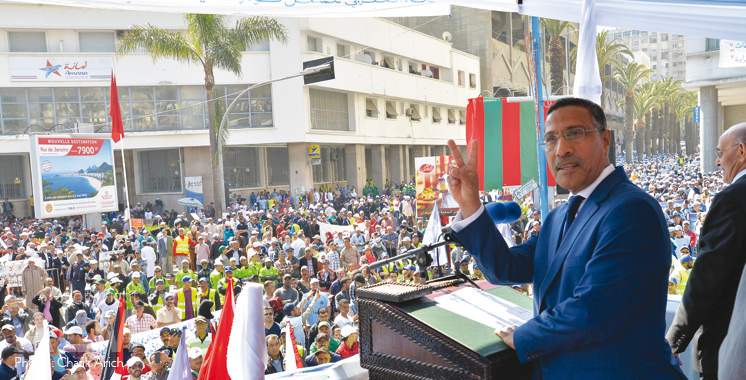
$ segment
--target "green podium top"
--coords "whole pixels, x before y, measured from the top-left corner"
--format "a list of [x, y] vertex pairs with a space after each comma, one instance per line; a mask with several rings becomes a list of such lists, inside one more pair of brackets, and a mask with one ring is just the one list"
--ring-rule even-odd
[[[399, 309], [482, 356], [488, 356], [508, 348], [498, 336], [494, 334], [493, 328], [457, 314], [438, 306], [434, 299], [438, 297], [449, 293], [448, 289], [435, 290], [431, 295], [399, 305]], [[488, 293], [502, 299], [513, 303], [528, 310], [533, 310], [533, 299], [507, 286], [494, 286], [485, 281], [481, 281], [477, 284]]]

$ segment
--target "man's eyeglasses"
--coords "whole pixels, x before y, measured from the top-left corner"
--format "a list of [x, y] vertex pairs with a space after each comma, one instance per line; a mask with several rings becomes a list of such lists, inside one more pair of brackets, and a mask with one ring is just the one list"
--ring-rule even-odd
[[735, 143], [721, 150], [722, 149], [717, 149], [716, 153], [718, 158], [722, 158], [723, 154], [729, 149], [735, 146], [739, 145], [739, 143]]
[[600, 129], [584, 129], [581, 127], [572, 127], [567, 129], [559, 134], [551, 132], [545, 134], [544, 140], [539, 145], [546, 151], [551, 151], [555, 150], [559, 142], [560, 136], [570, 143], [579, 143], [583, 140], [587, 133], [594, 132], [600, 132]]

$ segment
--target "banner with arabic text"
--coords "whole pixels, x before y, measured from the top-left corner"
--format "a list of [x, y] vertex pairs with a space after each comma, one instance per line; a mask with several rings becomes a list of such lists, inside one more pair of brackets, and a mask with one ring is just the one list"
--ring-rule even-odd
[[154, 12], [251, 15], [298, 17], [399, 17], [448, 15], [450, 11], [450, 3], [440, 0], [89, 0], [85, 1], [71, 0], [10, 0], [10, 2], [81, 7], [104, 9], [125, 10]]

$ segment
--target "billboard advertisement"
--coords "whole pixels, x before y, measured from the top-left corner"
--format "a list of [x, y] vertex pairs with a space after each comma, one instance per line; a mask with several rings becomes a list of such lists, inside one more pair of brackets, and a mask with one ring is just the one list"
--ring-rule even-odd
[[18, 56], [8, 57], [11, 81], [38, 81], [43, 82], [54, 81], [58, 82], [73, 81], [111, 81], [111, 73], [113, 68], [114, 60], [112, 56], [53, 56]]
[[185, 184], [185, 192], [187, 198], [193, 198], [199, 200], [203, 205], [204, 203], [202, 177], [200, 176], [184, 176]]
[[435, 203], [438, 203], [439, 211], [441, 215], [454, 216], [458, 213], [458, 205], [450, 194], [447, 183], [447, 176], [450, 163], [454, 160], [452, 156], [435, 156], [433, 157], [419, 157], [415, 158], [416, 177], [416, 214], [417, 218], [429, 218]]
[[37, 136], [31, 136], [31, 160], [36, 216], [43, 218], [48, 218], [114, 211], [118, 209], [116, 181], [113, 164], [114, 160], [112, 139], [104, 138], [84, 138]]

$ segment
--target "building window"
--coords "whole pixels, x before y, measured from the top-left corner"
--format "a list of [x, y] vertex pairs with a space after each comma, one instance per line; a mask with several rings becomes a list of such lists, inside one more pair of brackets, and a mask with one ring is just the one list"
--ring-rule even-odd
[[667, 34], [661, 34], [661, 41], [668, 41], [669, 39], [669, 35]]
[[[259, 147], [231, 147], [226, 149], [224, 156], [224, 179], [229, 189], [253, 188], [264, 187], [264, 174], [262, 169], [264, 165], [263, 149]], [[286, 171], [289, 166], [285, 165]]]
[[341, 44], [337, 44], [337, 54], [336, 56], [340, 58], [349, 58], [348, 56], [350, 52], [349, 49], [349, 47]]
[[345, 131], [349, 131], [349, 126], [348, 103], [347, 94], [315, 89], [309, 89], [310, 101], [311, 129]]
[[649, 43], [657, 43], [657, 37], [651, 36], [649, 41], [651, 42]]
[[410, 104], [409, 108], [410, 118], [413, 121], [419, 122], [421, 120], [421, 116], [419, 110], [419, 105], [415, 104]]
[[45, 32], [8, 32], [10, 52], [47, 52], [47, 45]]
[[720, 39], [706, 38], [705, 52], [706, 51], [715, 51], [720, 50]]
[[378, 118], [378, 113], [379, 115], [377, 104], [377, 100], [375, 99], [367, 98], [366, 101], [366, 117], [373, 118]]
[[115, 34], [112, 32], [79, 32], [79, 42], [80, 52], [105, 52], [107, 53], [115, 51]]
[[464, 71], [460, 71], [460, 69], [457, 74], [458, 78], [458, 86], [464, 86], [465, 80], [465, 75]]
[[394, 58], [390, 56], [384, 55], [381, 64], [382, 67], [390, 69], [395, 69]]
[[267, 180], [268, 186], [285, 186], [289, 185], [289, 166], [288, 151], [287, 147], [266, 147], [267, 167]]
[[247, 47], [246, 51], [255, 52], [266, 52], [270, 50], [269, 41], [270, 40], [264, 40], [257, 44], [252, 46]]
[[465, 125], [466, 123], [466, 112], [462, 110], [460, 110], [459, 113], [459, 124], [461, 125]]
[[440, 113], [440, 108], [438, 107], [432, 107], [432, 122], [436, 124], [440, 124], [442, 119]]
[[347, 179], [346, 164], [346, 151], [345, 147], [326, 147], [322, 146], [320, 150], [321, 156], [321, 163], [318, 165], [313, 165], [313, 179], [314, 183], [320, 183], [346, 181]]
[[449, 109], [448, 112], [448, 124], [452, 125], [457, 123], [456, 122], [455, 111], [451, 109]]
[[177, 193], [182, 192], [182, 176], [180, 160], [180, 149], [161, 149], [159, 150], [149, 150], [139, 151], [140, 188], [143, 193]]
[[321, 40], [317, 38], [308, 35], [307, 40], [307, 51], [319, 52], [320, 54], [322, 51], [322, 47]]
[[386, 119], [391, 119], [393, 120], [397, 118], [398, 114], [396, 108], [396, 102], [390, 101], [386, 101]]
[[469, 77], [469, 87], [473, 89], [475, 89], [477, 85], [476, 82], [476, 74], [471, 74], [470, 72]]
[[[243, 94], [229, 114], [228, 123], [229, 128], [252, 128], [273, 127], [271, 85], [268, 84], [251, 90]], [[225, 95], [225, 105], [226, 109], [235, 98], [239, 94], [248, 87], [244, 85], [232, 85], [224, 87]]]
[[11, 199], [26, 198], [25, 172], [24, 169], [27, 165], [23, 156], [19, 155], [0, 155], [0, 198], [7, 198]]

